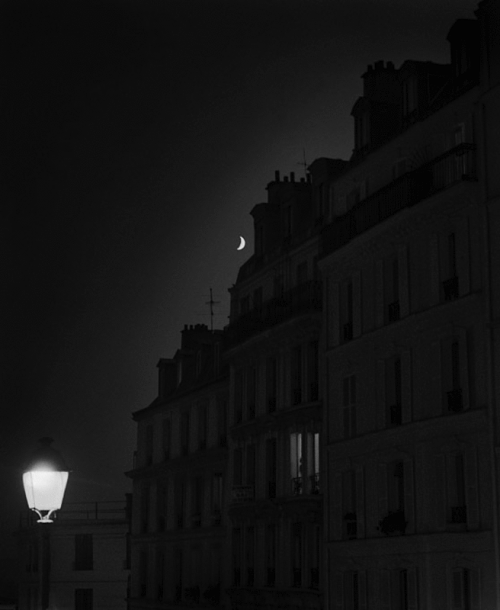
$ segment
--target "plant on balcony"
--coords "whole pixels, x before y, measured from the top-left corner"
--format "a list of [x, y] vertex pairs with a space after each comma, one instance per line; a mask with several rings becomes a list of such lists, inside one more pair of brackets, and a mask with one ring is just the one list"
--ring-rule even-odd
[[377, 529], [383, 533], [387, 536], [391, 535], [404, 534], [408, 523], [405, 519], [404, 510], [397, 510], [395, 511], [391, 511], [383, 518], [379, 521], [379, 525]]

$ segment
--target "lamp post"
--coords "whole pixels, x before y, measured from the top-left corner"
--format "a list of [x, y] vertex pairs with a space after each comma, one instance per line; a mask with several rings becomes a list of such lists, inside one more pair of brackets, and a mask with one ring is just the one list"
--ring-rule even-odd
[[[33, 453], [23, 473], [23, 484], [29, 508], [38, 514], [39, 518], [37, 522], [43, 524], [53, 523], [51, 517], [53, 513], [61, 508], [69, 473], [67, 466], [60, 453], [51, 447], [53, 439], [45, 437], [39, 440], [40, 446]], [[41, 610], [47, 610], [49, 606], [50, 578], [50, 529], [42, 528], [40, 539], [41, 539]]]

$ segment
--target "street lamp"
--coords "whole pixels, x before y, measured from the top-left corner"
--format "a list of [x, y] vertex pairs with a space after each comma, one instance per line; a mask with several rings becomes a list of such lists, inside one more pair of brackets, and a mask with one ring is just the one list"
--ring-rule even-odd
[[52, 523], [51, 514], [61, 507], [69, 473], [67, 466], [60, 453], [50, 446], [54, 439], [46, 437], [39, 440], [41, 446], [34, 451], [28, 464], [23, 473], [23, 484], [29, 508], [36, 512], [40, 518], [37, 523]]

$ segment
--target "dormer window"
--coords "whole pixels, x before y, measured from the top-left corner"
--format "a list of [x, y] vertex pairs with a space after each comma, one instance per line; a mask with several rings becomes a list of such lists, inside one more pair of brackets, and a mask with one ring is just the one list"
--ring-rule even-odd
[[356, 117], [355, 122], [355, 137], [356, 149], [359, 150], [369, 145], [370, 141], [370, 121], [368, 112], [364, 112]]
[[407, 117], [413, 114], [417, 109], [417, 83], [415, 77], [410, 77], [403, 82], [403, 116]]

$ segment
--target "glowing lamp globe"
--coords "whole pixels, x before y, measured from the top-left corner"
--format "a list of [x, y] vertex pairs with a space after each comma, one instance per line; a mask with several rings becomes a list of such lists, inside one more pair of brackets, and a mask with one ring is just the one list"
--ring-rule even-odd
[[51, 514], [61, 508], [69, 474], [69, 471], [60, 453], [50, 446], [54, 439], [50, 438], [41, 438], [40, 446], [33, 454], [23, 473], [23, 484], [29, 508], [36, 512], [40, 516], [39, 523], [52, 523]]

